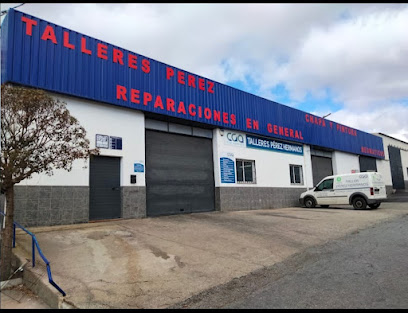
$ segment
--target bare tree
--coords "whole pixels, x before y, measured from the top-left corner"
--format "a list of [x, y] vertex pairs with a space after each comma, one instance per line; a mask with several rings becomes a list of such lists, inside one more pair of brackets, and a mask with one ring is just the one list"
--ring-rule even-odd
[[87, 159], [89, 154], [93, 152], [89, 147], [89, 141], [86, 137], [86, 132], [75, 117], [71, 116], [64, 102], [53, 98], [43, 90], [7, 85], [1, 85], [1, 149], [0, 170], [1, 192], [5, 193], [7, 206], [5, 221], [5, 227], [2, 232], [0, 280], [7, 280], [11, 271], [12, 240], [14, 207], [14, 185], [30, 177], [35, 173], [45, 173], [52, 176], [54, 169], [64, 169], [70, 172], [74, 159]]

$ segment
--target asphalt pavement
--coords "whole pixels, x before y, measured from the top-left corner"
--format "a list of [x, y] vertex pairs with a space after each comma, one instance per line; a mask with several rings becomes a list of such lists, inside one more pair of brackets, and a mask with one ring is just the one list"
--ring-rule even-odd
[[408, 190], [397, 190], [396, 192], [392, 194], [387, 197], [387, 201], [386, 199], [385, 202], [403, 202], [408, 203]]
[[408, 309], [408, 216], [404, 216], [391, 221], [383, 222], [320, 246], [310, 248], [293, 257], [273, 266], [240, 278], [196, 296], [173, 307], [176, 308], [271, 309]]
[[[233, 212], [212, 212], [139, 219], [134, 219], [60, 226], [29, 228], [34, 232], [44, 254], [50, 262], [53, 279], [68, 295], [60, 302], [54, 301], [45, 302], [52, 307], [93, 308], [167, 308], [208, 290], [236, 281], [240, 282], [240, 277], [251, 275], [280, 264], [286, 260], [296, 260], [296, 256], [313, 261], [319, 259], [320, 253], [302, 255], [306, 249], [322, 245], [380, 223], [400, 218], [408, 214], [407, 203], [383, 203], [377, 210], [353, 210], [351, 206], [307, 209], [301, 207]], [[45, 265], [38, 258], [35, 268], [30, 268], [30, 262], [25, 266], [24, 273], [34, 272], [32, 282], [41, 282], [58, 296], [58, 292], [48, 283]], [[24, 233], [18, 232], [15, 252], [25, 259], [31, 259], [31, 238]], [[269, 282], [259, 275], [253, 282], [257, 290]], [[50, 299], [50, 294], [42, 289], [45, 300]], [[294, 271], [298, 270], [299, 263], [295, 263]]]

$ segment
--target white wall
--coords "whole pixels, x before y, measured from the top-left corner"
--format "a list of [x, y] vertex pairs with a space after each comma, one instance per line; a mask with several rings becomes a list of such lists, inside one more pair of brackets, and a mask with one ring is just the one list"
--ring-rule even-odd
[[[338, 174], [342, 174], [351, 173], [351, 170], [355, 170], [360, 171], [359, 156], [357, 155], [347, 153], [338, 151], [334, 151], [332, 155], [333, 157], [332, 162], [333, 160], [333, 171], [334, 175]], [[376, 159], [377, 171], [382, 174], [386, 185], [392, 185], [391, 171], [390, 170], [389, 160]]]
[[407, 181], [408, 181], [408, 151], [402, 151], [401, 149], [401, 157], [403, 170], [404, 176], [404, 180]]
[[[241, 187], [292, 187], [296, 188], [303, 187], [312, 187], [312, 180], [311, 165], [310, 148], [304, 145], [304, 156], [295, 155], [295, 154], [256, 149], [246, 147], [245, 143], [235, 145], [227, 143], [226, 137], [228, 132], [232, 132], [236, 134], [245, 135], [244, 133], [235, 131], [215, 129], [213, 132], [214, 170], [215, 186], [218, 187], [222, 186], [227, 187], [237, 186]], [[228, 153], [232, 153], [234, 162], [237, 159], [246, 159], [255, 161], [256, 173], [256, 184], [226, 183], [221, 183], [220, 166], [220, 157], [224, 156]], [[303, 175], [304, 185], [291, 185], [290, 180], [290, 164], [301, 165], [303, 170]], [[221, 136], [222, 130], [224, 134]]]
[[396, 147], [402, 150], [408, 151], [408, 143], [403, 142], [397, 139], [393, 139], [392, 137], [386, 136], [377, 133], [373, 134], [380, 137], [384, 140], [383, 141], [385, 155], [385, 159], [389, 160], [388, 150], [388, 146], [390, 145], [394, 147]]
[[353, 173], [352, 172], [352, 170], [355, 170], [355, 172], [360, 172], [359, 156], [357, 155], [339, 151], [333, 151], [332, 155], [333, 175]]
[[[145, 186], [145, 173], [134, 173], [134, 163], [138, 163], [141, 161], [145, 166], [145, 139], [144, 114], [139, 111], [118, 107], [72, 97], [52, 94], [54, 97], [67, 102], [67, 107], [71, 114], [78, 119], [79, 123], [84, 127], [87, 132], [87, 137], [90, 141], [90, 147], [95, 149], [95, 138], [96, 134], [100, 134], [119, 137], [122, 137], [122, 150], [100, 149], [100, 155], [121, 157], [121, 186]], [[53, 176], [49, 176], [44, 174], [36, 174], [30, 179], [25, 180], [19, 185], [48, 185], [71, 186], [89, 186], [89, 158], [88, 161], [78, 160], [74, 161], [72, 171], [68, 172], [64, 170], [55, 170]], [[136, 174], [137, 178], [137, 184], [130, 184], [130, 174]], [[83, 168], [84, 164], [87, 168]]]
[[[250, 148], [246, 148], [245, 144], [237, 145], [227, 144], [225, 137], [229, 130], [223, 130], [225, 136], [221, 136], [222, 129], [214, 129], [213, 133], [214, 169], [215, 186], [272, 187], [300, 187], [290, 184], [289, 164], [301, 165], [303, 169], [303, 187], [313, 187], [312, 180], [312, 171], [310, 149], [309, 145], [303, 145], [305, 155], [301, 156], [288, 153], [276, 152]], [[101, 134], [122, 137], [123, 143], [123, 150], [100, 149], [100, 155], [121, 157], [121, 186], [145, 186], [145, 173], [134, 173], [133, 168], [134, 163], [145, 163], [145, 133], [144, 116], [142, 112], [112, 105], [108, 105], [74, 97], [52, 94], [57, 98], [66, 102], [69, 110], [79, 121], [81, 125], [85, 127], [91, 148], [95, 148], [95, 134]], [[32, 178], [21, 182], [20, 185], [48, 185], [71, 186], [89, 186], [89, 161], [77, 160], [73, 164], [73, 169], [69, 172], [62, 170], [55, 170], [53, 176], [42, 174], [34, 174]], [[220, 172], [220, 157], [228, 153], [233, 153], [235, 162], [236, 158], [255, 160], [256, 168], [256, 184], [231, 184], [221, 183]], [[392, 185], [388, 153], [388, 144], [401, 149], [401, 155], [403, 170], [404, 180], [408, 180], [408, 143], [377, 134], [383, 138], [385, 155], [385, 160], [377, 160], [377, 169], [383, 175], [387, 185]], [[355, 169], [359, 170], [359, 160], [357, 155], [337, 151], [333, 151], [333, 174], [348, 173]], [[137, 175], [137, 184], [130, 184], [130, 174]], [[245, 135], [244, 133], [232, 131], [238, 134]]]
[[386, 160], [376, 159], [377, 171], [382, 174], [383, 177], [386, 185], [389, 186], [393, 185], [392, 184], [392, 178], [391, 173], [389, 160]]
[[303, 146], [304, 150], [304, 162], [305, 166], [304, 171], [305, 183], [305, 187], [309, 188], [313, 188], [313, 175], [312, 166], [311, 153], [311, 149], [309, 145], [305, 145]]

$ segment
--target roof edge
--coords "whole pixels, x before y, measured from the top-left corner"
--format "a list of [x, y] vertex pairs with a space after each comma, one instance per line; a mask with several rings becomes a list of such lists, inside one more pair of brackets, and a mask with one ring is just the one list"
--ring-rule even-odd
[[402, 140], [391, 136], [380, 132], [376, 133], [373, 133], [371, 134], [378, 135], [376, 134], [380, 135], [385, 136], [392, 139], [396, 140], [408, 145], [408, 142]]

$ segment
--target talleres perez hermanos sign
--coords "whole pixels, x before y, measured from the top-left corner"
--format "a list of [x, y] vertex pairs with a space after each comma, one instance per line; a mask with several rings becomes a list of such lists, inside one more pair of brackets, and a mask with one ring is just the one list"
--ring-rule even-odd
[[[154, 113], [165, 115], [259, 135], [330, 148], [352, 153], [384, 158], [382, 138], [364, 132], [242, 91], [121, 48], [26, 14], [10, 9], [2, 25], [2, 82], [12, 82], [64, 94]], [[192, 48], [192, 53], [200, 53]]]

